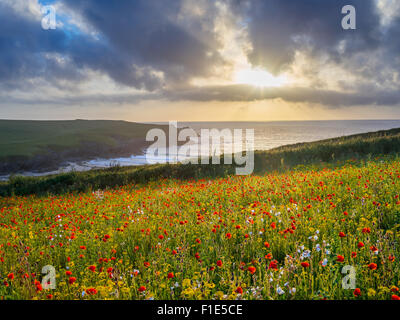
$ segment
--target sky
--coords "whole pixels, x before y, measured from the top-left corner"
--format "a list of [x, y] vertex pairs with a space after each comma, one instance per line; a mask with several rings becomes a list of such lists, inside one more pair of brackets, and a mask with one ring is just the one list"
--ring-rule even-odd
[[[400, 0], [138, 0], [132, 1], [80, 0], [0, 0], [0, 119], [106, 119], [153, 122], [173, 120], [184, 121], [265, 121], [288, 120], [381, 119], [400, 119]], [[351, 4], [356, 10], [356, 30], [342, 28], [342, 8]], [[49, 5], [55, 9], [56, 29], [44, 29], [42, 8]]]

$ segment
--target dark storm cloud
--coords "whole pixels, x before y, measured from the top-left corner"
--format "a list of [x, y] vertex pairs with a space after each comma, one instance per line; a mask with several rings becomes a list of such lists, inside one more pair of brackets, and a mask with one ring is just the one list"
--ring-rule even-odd
[[[87, 70], [106, 74], [117, 83], [153, 92], [151, 94], [95, 96], [79, 93], [72, 97], [68, 91], [58, 101], [45, 97], [41, 101], [47, 104], [58, 104], [99, 102], [112, 103], [133, 103], [147, 99], [188, 100], [199, 101], [250, 101], [280, 98], [290, 102], [319, 103], [330, 106], [371, 105], [398, 105], [400, 100], [395, 72], [400, 70], [400, 18], [395, 19], [382, 31], [375, 0], [222, 0], [232, 11], [240, 24], [246, 29], [252, 48], [248, 56], [253, 66], [261, 66], [272, 73], [279, 73], [292, 63], [296, 50], [301, 50], [316, 58], [323, 55], [328, 57], [330, 62], [351, 71], [360, 81], [343, 82], [342, 91], [352, 90], [348, 93], [309, 88], [270, 88], [258, 89], [245, 85], [225, 86], [191, 87], [188, 82], [195, 77], [206, 77], [214, 73], [215, 67], [228, 63], [219, 55], [220, 39], [213, 28], [217, 17], [215, 0], [204, 0], [203, 14], [188, 15], [182, 9], [187, 0], [144, 0], [128, 1], [86, 0], [60, 0], [64, 6], [80, 17], [97, 36], [78, 30], [71, 32], [63, 27], [48, 31], [42, 30], [39, 21], [31, 19], [15, 11], [0, 0], [0, 90], [36, 88], [37, 81], [61, 88], [67, 82], [72, 88], [88, 77]], [[357, 14], [357, 30], [343, 30], [341, 26], [341, 8], [348, 4], [355, 5]], [[30, 104], [25, 98], [8, 96], [8, 102]], [[314, 74], [304, 74], [311, 79]]]
[[65, 52], [67, 43], [65, 34], [62, 31], [54, 30], [54, 32], [44, 32], [38, 25], [37, 21], [30, 20], [23, 17], [7, 6], [0, 2], [0, 83], [4, 86], [11, 88], [21, 85], [20, 80], [25, 78], [52, 77], [74, 78], [78, 76], [78, 72], [74, 69], [66, 68], [59, 64], [55, 64], [51, 59], [46, 58], [47, 54], [61, 53]]
[[[130, 61], [146, 68], [152, 68], [165, 74], [167, 80], [183, 82], [194, 76], [205, 76], [209, 74], [213, 65], [223, 62], [216, 50], [217, 42], [214, 34], [203, 27], [203, 25], [194, 19], [191, 22], [196, 29], [198, 36], [191, 34], [188, 28], [177, 23], [182, 5], [182, 0], [159, 1], [155, 0], [143, 0], [114, 2], [105, 0], [90, 0], [86, 1], [70, 0], [63, 1], [72, 9], [79, 13], [98, 31], [106, 38], [108, 44], [115, 50], [116, 54], [125, 55]], [[113, 70], [113, 77], [119, 81], [129, 84], [123, 70]], [[210, 19], [209, 14], [202, 19]], [[125, 67], [129, 67], [128, 60]]]
[[[86, 19], [100, 35], [98, 39], [80, 32], [71, 35], [61, 28], [48, 31], [42, 30], [38, 21], [27, 19], [0, 1], [0, 81], [3, 86], [21, 86], [23, 81], [32, 78], [43, 78], [54, 83], [61, 79], [80, 80], [85, 77], [85, 68], [105, 73], [118, 83], [141, 89], [154, 90], [162, 87], [164, 80], [170, 80], [179, 83], [187, 81], [191, 77], [199, 75], [207, 75], [214, 64], [223, 62], [215, 51], [216, 41], [209, 41], [212, 46], [189, 34], [185, 28], [177, 25], [175, 21], [179, 13], [180, 1], [162, 1], [146, 0], [113, 2], [109, 1], [81, 1], [65, 0], [64, 3]], [[56, 54], [63, 58], [63, 61], [56, 60]], [[212, 34], [207, 35], [212, 39]]]
[[[272, 72], [277, 73], [290, 64], [293, 60], [295, 51], [305, 47], [311, 47], [315, 54], [326, 53], [334, 60], [340, 61], [347, 58], [352, 54], [377, 48], [380, 43], [381, 35], [379, 29], [380, 20], [377, 10], [375, 0], [304, 0], [300, 1], [296, 0], [251, 0], [246, 13], [249, 19], [249, 33], [253, 49], [249, 56], [251, 62], [255, 65], [260, 65]], [[340, 10], [346, 5], [353, 5], [356, 9], [357, 30], [344, 30], [341, 25], [341, 21], [344, 16]], [[346, 41], [346, 45], [342, 47], [343, 51], [339, 52], [338, 47], [341, 41]]]

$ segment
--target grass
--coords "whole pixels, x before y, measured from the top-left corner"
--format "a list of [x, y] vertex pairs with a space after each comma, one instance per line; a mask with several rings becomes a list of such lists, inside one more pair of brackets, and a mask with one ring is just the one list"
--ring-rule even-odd
[[[398, 266], [400, 217], [399, 213], [400, 158], [394, 156], [358, 162], [348, 160], [339, 168], [329, 164], [327, 169], [308, 165], [280, 172], [246, 176], [229, 176], [211, 179], [182, 180], [170, 178], [149, 182], [141, 186], [131, 184], [103, 191], [49, 196], [14, 196], [0, 199], [0, 298], [5, 299], [255, 299], [277, 300], [296, 299], [345, 299], [352, 300], [375, 299], [399, 299], [400, 270]], [[55, 269], [55, 290], [46, 289], [42, 268], [48, 264]], [[346, 288], [342, 286], [344, 265], [353, 267], [356, 273], [354, 287]]]
[[[107, 169], [93, 170], [86, 172], [74, 172], [42, 177], [23, 177], [17, 176], [13, 177], [7, 182], [0, 183], [0, 196], [39, 194], [43, 195], [50, 194], [60, 194], [70, 192], [80, 192], [117, 187], [132, 183], [141, 184], [162, 178], [177, 178], [181, 179], [221, 177], [234, 173], [235, 165], [199, 165], [167, 164], [163, 165], [124, 167], [116, 167]], [[394, 155], [400, 152], [400, 129], [387, 130], [313, 142], [285, 146], [267, 151], [256, 151], [254, 157], [256, 174], [262, 174], [268, 172], [287, 170], [300, 165], [332, 163], [339, 163], [349, 159], [366, 160], [379, 155]]]
[[58, 152], [65, 150], [76, 149], [80, 147], [86, 142], [113, 147], [118, 145], [119, 141], [135, 138], [145, 139], [146, 132], [156, 126], [148, 124], [133, 123], [124, 121], [86, 120], [60, 121], [41, 121], [19, 120], [0, 120], [0, 159], [6, 159], [14, 157], [22, 157], [29, 158], [47, 151], [52, 150]]
[[[289, 300], [294, 299], [381, 300], [400, 299], [400, 271], [398, 267], [400, 226], [400, 156], [400, 130], [396, 129], [317, 142], [294, 145], [255, 154], [256, 174], [245, 176], [233, 176], [234, 166], [216, 165], [159, 165], [78, 172], [37, 178], [15, 177], [0, 186], [0, 247], [0, 299], [244, 299]], [[54, 289], [46, 289], [47, 282], [42, 267], [50, 265], [55, 269]], [[350, 283], [343, 273], [345, 267], [354, 269], [355, 283]]]

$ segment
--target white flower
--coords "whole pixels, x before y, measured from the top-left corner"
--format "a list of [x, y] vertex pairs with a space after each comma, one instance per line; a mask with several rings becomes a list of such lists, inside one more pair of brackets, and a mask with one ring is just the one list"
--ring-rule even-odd
[[276, 290], [279, 295], [281, 295], [285, 293], [285, 291], [279, 286], [278, 285]]

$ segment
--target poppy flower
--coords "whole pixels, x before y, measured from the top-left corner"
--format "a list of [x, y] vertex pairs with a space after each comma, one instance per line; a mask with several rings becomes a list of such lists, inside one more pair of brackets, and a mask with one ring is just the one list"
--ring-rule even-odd
[[352, 252], [351, 255], [352, 258], [356, 258], [357, 254], [356, 252]]
[[337, 260], [335, 261], [340, 262], [344, 262], [344, 256], [340, 255], [337, 255]]
[[310, 266], [308, 262], [302, 262], [301, 265], [303, 268], [308, 268]]
[[97, 290], [94, 288], [90, 288], [85, 291], [90, 295], [94, 295], [97, 294]]
[[96, 268], [96, 266], [92, 265], [93, 266], [89, 266], [88, 269], [93, 272], [95, 272]]
[[7, 277], [9, 280], [13, 280], [14, 278], [14, 274], [13, 273], [9, 273]]
[[251, 274], [254, 274], [256, 272], [256, 268], [254, 266], [250, 266], [249, 265], [248, 270]]
[[370, 263], [368, 266], [369, 269], [372, 270], [376, 270], [377, 268], [377, 264], [373, 263]]
[[364, 243], [360, 241], [357, 246], [359, 248], [360, 248], [364, 247]]
[[76, 278], [74, 277], [70, 277], [68, 281], [70, 283], [68, 284], [73, 284], [76, 280]]
[[265, 259], [270, 260], [271, 260], [273, 256], [271, 255], [273, 254], [269, 253], [265, 256]]
[[169, 280], [170, 279], [174, 277], [174, 276], [175, 275], [171, 272], [167, 274], [169, 275], [167, 276]]
[[73, 275], [72, 274], [72, 272], [70, 271], [66, 271], [66, 275], [69, 276]]
[[357, 297], [361, 296], [361, 290], [358, 288], [356, 288], [353, 293], [354, 296]]
[[143, 292], [146, 291], [146, 287], [144, 286], [140, 286], [138, 289], [139, 292]]
[[232, 237], [231, 233], [227, 233], [226, 236], [226, 238], [230, 239]]
[[243, 289], [240, 287], [238, 287], [235, 291], [237, 292], [235, 293], [242, 294], [243, 294]]
[[343, 232], [339, 232], [339, 237], [344, 238], [342, 237], [346, 237], [346, 234]]
[[221, 260], [218, 260], [217, 262], [217, 266], [220, 267], [222, 267], [223, 264]]
[[391, 300], [400, 300], [400, 297], [396, 295], [392, 295], [391, 298]]
[[277, 260], [272, 260], [269, 265], [268, 269], [270, 269], [277, 270], [278, 268], [278, 264]]

